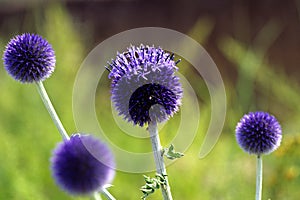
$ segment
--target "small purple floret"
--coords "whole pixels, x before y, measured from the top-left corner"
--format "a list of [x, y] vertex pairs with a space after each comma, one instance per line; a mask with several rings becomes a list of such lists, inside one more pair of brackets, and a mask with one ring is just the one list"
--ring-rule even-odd
[[142, 45], [138, 47], [132, 46], [128, 48], [128, 51], [122, 53], [118, 53], [116, 59], [111, 61], [106, 68], [110, 71], [109, 78], [112, 79], [111, 91], [112, 95], [112, 100], [117, 111], [128, 121], [138, 125], [143, 126], [153, 120], [160, 122], [162, 122], [166, 120], [179, 110], [183, 91], [179, 79], [174, 73], [179, 69], [175, 66], [178, 62], [174, 62], [174, 54], [170, 54], [159, 48]]
[[59, 143], [53, 152], [53, 155], [51, 159], [51, 167], [53, 176], [57, 184], [64, 190], [73, 195], [87, 195], [102, 189], [105, 184], [109, 184], [113, 179], [115, 172], [113, 168], [115, 167], [114, 156], [108, 147], [103, 143], [91, 135], [73, 134], [69, 140]]
[[43, 81], [51, 75], [54, 70], [55, 66], [55, 53], [51, 45], [44, 39], [41, 36], [33, 34], [26, 33], [21, 35], [18, 35], [11, 39], [7, 45], [3, 56], [4, 66], [9, 75], [13, 77], [14, 79], [23, 83], [30, 83], [38, 81]]
[[280, 145], [282, 137], [281, 127], [279, 123], [275, 117], [265, 112], [250, 112], [242, 117], [240, 121], [236, 127], [236, 138], [238, 143], [243, 150], [251, 154], [261, 155], [262, 154], [268, 154], [272, 152], [277, 149]]

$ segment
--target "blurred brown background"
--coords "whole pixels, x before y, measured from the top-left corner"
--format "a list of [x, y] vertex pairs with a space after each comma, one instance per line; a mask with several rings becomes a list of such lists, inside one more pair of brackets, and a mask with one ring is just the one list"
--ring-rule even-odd
[[[224, 75], [230, 75], [234, 74], [229, 62], [222, 56], [217, 47], [218, 40], [221, 36], [228, 35], [239, 40], [249, 46], [254, 42], [259, 31], [270, 21], [275, 21], [280, 31], [280, 35], [276, 39], [268, 50], [266, 56], [269, 58], [270, 62], [283, 67], [292, 77], [300, 72], [299, 66], [300, 62], [299, 56], [300, 52], [300, 16], [299, 11], [300, 2], [296, 0], [289, 0], [285, 1], [279, 0], [250, 0], [246, 1], [232, 0], [222, 0], [176, 1], [166, 0], [162, 1], [156, 0], [152, 1], [136, 0], [94, 0], [90, 1], [78, 0], [62, 1], [72, 16], [72, 20], [75, 24], [80, 34], [91, 48], [107, 38], [122, 31], [138, 27], [152, 26], [170, 28], [184, 33], [188, 33], [199, 19], [204, 17], [209, 19], [214, 25], [211, 33], [203, 45], [211, 55]], [[2, 0], [0, 11], [0, 29], [3, 35], [12, 35], [16, 34], [15, 26], [20, 28], [19, 33], [28, 31], [32, 32], [34, 22], [29, 19], [37, 12], [43, 12], [43, 8], [47, 7], [47, 1], [14, 1]], [[64, 34], [63, 29], [61, 34]]]

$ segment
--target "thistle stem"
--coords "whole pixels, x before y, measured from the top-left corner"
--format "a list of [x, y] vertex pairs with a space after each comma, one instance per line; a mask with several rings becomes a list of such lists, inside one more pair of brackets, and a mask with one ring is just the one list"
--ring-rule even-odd
[[102, 194], [107, 198], [105, 199], [112, 200], [117, 200], [108, 192], [109, 191], [105, 188], [102, 189]]
[[36, 85], [39, 93], [45, 106], [47, 109], [53, 121], [61, 135], [64, 140], [68, 140], [69, 138], [69, 137], [60, 120], [55, 110], [47, 93], [42, 82], [41, 81], [37, 81], [39, 82], [36, 82]]
[[[156, 166], [156, 170], [158, 174], [165, 175], [167, 175], [162, 153], [162, 148], [160, 143], [160, 139], [158, 134], [158, 130], [157, 123], [155, 120], [152, 120], [149, 124], [148, 128], [151, 140], [152, 148], [154, 154], [154, 158]], [[164, 200], [171, 200], [173, 199], [171, 194], [170, 187], [169, 185], [167, 176], [165, 176], [166, 185], [165, 183], [165, 185], [161, 187], [162, 195]]]
[[262, 194], [262, 172], [263, 170], [262, 157], [263, 156], [259, 155], [257, 157], [257, 165], [256, 182], [256, 200], [261, 200]]

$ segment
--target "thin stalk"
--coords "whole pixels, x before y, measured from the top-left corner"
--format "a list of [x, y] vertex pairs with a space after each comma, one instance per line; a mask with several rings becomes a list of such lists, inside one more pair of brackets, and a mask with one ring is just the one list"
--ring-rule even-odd
[[47, 109], [53, 121], [61, 135], [64, 140], [68, 140], [69, 138], [69, 137], [60, 120], [55, 110], [47, 93], [42, 82], [41, 81], [37, 81], [39, 82], [36, 82], [36, 85], [39, 93], [45, 106]]
[[[162, 153], [162, 149], [158, 132], [157, 122], [154, 120], [153, 120], [149, 123], [148, 130], [150, 135], [153, 153], [154, 153], [154, 158], [156, 166], [156, 170], [158, 174], [165, 175], [167, 175]], [[171, 194], [170, 187], [169, 185], [167, 176], [165, 176], [165, 180], [166, 182], [165, 186], [163, 186], [161, 187], [162, 195], [164, 200], [171, 200], [173, 199]]]
[[259, 155], [257, 157], [257, 165], [256, 182], [256, 200], [261, 200], [262, 194], [262, 172], [263, 170], [262, 157], [263, 156]]
[[105, 199], [112, 200], [117, 200], [108, 192], [109, 191], [105, 188], [102, 189], [102, 194], [107, 198]]

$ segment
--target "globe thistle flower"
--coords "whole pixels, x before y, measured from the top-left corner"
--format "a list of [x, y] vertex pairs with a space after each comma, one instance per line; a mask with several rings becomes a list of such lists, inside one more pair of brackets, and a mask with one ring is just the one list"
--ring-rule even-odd
[[30, 83], [36, 81], [43, 81], [51, 75], [54, 70], [55, 62], [55, 55], [54, 51], [49, 43], [39, 35], [26, 33], [21, 35], [18, 35], [11, 39], [7, 45], [3, 56], [4, 66], [9, 75], [13, 77], [14, 79], [23, 83]]
[[78, 195], [87, 195], [93, 193], [102, 189], [104, 185], [110, 183], [114, 176], [115, 172], [113, 168], [115, 164], [113, 155], [107, 146], [91, 135], [73, 134], [69, 140], [59, 143], [53, 152], [53, 155], [51, 159], [53, 177], [58, 185], [64, 190], [71, 194]]
[[111, 86], [112, 100], [115, 107], [119, 114], [124, 117], [125, 120], [141, 126], [148, 123], [152, 120], [156, 120], [158, 122], [162, 122], [166, 120], [175, 113], [177, 112], [181, 103], [182, 93], [182, 88], [178, 77], [174, 75], [178, 69], [175, 65], [180, 61], [174, 62], [174, 54], [170, 54], [162, 50], [163, 49], [141, 45], [138, 47], [132, 46], [128, 48], [128, 51], [122, 53], [118, 53], [116, 59], [112, 60], [106, 67], [110, 72], [109, 77], [112, 81]]
[[281, 126], [274, 116], [270, 115], [269, 113], [263, 112], [251, 112], [243, 116], [239, 122], [236, 127], [236, 138], [238, 143], [243, 150], [251, 154], [256, 154], [258, 155], [271, 153], [279, 147], [281, 142], [282, 136]]

